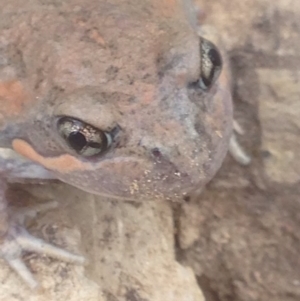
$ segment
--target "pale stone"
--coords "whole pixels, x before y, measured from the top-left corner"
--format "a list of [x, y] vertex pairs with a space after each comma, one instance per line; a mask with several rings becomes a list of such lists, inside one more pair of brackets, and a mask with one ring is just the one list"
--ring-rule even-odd
[[259, 69], [257, 72], [259, 79], [260, 86], [259, 99], [259, 115], [262, 128], [262, 146], [265, 170], [269, 180], [280, 183], [294, 184], [300, 180], [300, 94], [300, 72], [288, 70], [283, 70]]
[[[43, 290], [39, 293], [34, 292], [27, 288], [14, 272], [10, 270], [4, 262], [0, 262], [0, 301], [19, 301], [23, 300], [34, 301], [56, 301], [60, 300], [77, 301], [106, 301], [110, 300], [126, 301], [130, 300], [149, 301], [204, 301], [204, 297], [198, 285], [194, 274], [192, 270], [179, 264], [176, 259], [175, 252], [173, 211], [170, 203], [152, 201], [141, 203], [128, 203], [120, 201], [113, 201], [86, 193], [70, 186], [61, 184], [53, 186], [32, 186], [27, 189], [37, 200], [49, 195], [60, 203], [59, 207], [35, 218], [35, 222], [30, 229], [31, 233], [57, 245], [84, 256], [88, 259], [88, 265], [84, 267], [34, 255], [27, 259], [26, 263], [33, 271]], [[22, 193], [22, 197], [28, 197], [26, 193]]]

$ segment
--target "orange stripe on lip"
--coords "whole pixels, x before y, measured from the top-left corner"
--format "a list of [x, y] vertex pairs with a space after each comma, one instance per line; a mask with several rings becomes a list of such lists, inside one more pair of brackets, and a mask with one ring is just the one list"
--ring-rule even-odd
[[30, 160], [40, 164], [46, 168], [55, 172], [63, 174], [78, 171], [94, 170], [99, 168], [110, 169], [114, 165], [119, 165], [120, 167], [124, 164], [143, 164], [145, 169], [150, 168], [145, 160], [136, 158], [126, 157], [122, 157], [122, 156], [108, 160], [96, 163], [84, 163], [77, 159], [73, 156], [68, 154], [64, 154], [56, 157], [52, 157], [46, 158], [42, 156], [35, 151], [30, 144], [25, 141], [21, 139], [13, 139], [12, 146], [14, 151]]
[[37, 153], [28, 143], [23, 140], [19, 139], [14, 139], [12, 143], [13, 149], [19, 154], [31, 160], [40, 164], [46, 168], [60, 173], [68, 173], [73, 171], [84, 170], [88, 168], [88, 166], [74, 157], [68, 154], [61, 155], [57, 157], [46, 158]]

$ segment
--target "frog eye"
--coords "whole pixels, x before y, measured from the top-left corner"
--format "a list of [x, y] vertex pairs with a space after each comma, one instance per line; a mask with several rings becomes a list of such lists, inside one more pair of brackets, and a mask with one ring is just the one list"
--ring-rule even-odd
[[103, 154], [110, 146], [112, 142], [112, 138], [110, 133], [105, 132], [94, 127], [77, 119], [69, 117], [61, 117], [57, 123], [58, 131], [67, 143], [69, 147], [76, 151], [80, 155], [86, 157], [90, 157]]
[[222, 59], [220, 54], [217, 48], [214, 44], [207, 40], [201, 37], [200, 43], [201, 59], [201, 63], [200, 78], [198, 82], [201, 89], [205, 91], [209, 89], [215, 82], [219, 76], [221, 72], [222, 66]]

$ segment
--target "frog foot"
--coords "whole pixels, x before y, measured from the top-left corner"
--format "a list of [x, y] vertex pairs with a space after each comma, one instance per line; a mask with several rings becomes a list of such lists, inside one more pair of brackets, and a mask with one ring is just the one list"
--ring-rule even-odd
[[237, 138], [236, 133], [240, 135], [244, 135], [244, 131], [238, 123], [234, 119], [233, 124], [233, 131], [229, 144], [229, 152], [234, 159], [240, 164], [245, 166], [250, 164], [251, 160], [251, 157], [248, 155], [247, 154], [238, 142]]
[[31, 289], [37, 289], [39, 286], [38, 282], [35, 280], [30, 270], [27, 268], [22, 259], [22, 252], [34, 252], [40, 254], [45, 255], [67, 262], [72, 263], [83, 264], [85, 260], [84, 257], [76, 255], [48, 243], [29, 234], [19, 222], [24, 220], [27, 215], [31, 216], [37, 214], [38, 212], [46, 210], [50, 208], [56, 207], [55, 202], [51, 202], [44, 205], [40, 205], [35, 209], [31, 209], [23, 211], [22, 214], [16, 214], [15, 219], [12, 219], [14, 223], [9, 224], [9, 228], [5, 235], [1, 237], [0, 250], [0, 257], [4, 259], [9, 265], [23, 280]]

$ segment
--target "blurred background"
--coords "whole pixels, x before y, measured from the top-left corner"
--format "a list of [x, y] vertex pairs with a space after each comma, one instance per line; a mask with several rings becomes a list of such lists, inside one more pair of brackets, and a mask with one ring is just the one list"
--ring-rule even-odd
[[[186, 204], [186, 210], [198, 210], [199, 219], [197, 226], [200, 232], [190, 234], [183, 243], [184, 251], [180, 250], [178, 255], [182, 261], [192, 266], [196, 273], [198, 281], [206, 296], [208, 301], [248, 301], [252, 300], [293, 301], [300, 300], [300, 231], [300, 48], [300, 2], [291, 0], [250, 0], [238, 1], [215, 0], [207, 1], [198, 1], [205, 15], [205, 23], [215, 26], [223, 39], [231, 62], [233, 73], [233, 94], [235, 109], [235, 117], [245, 130], [245, 135], [239, 137], [240, 142], [252, 156], [252, 163], [248, 167], [238, 166], [229, 155], [222, 168], [201, 197], [198, 204]], [[189, 223], [188, 218], [183, 218], [184, 222]]]

